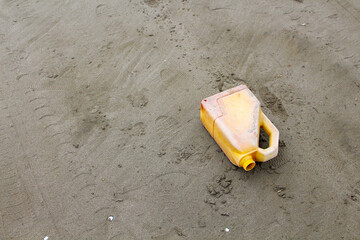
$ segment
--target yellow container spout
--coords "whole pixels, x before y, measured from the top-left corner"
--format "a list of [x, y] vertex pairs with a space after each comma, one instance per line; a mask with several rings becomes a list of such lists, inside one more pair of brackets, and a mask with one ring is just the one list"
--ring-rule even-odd
[[250, 155], [243, 157], [239, 162], [239, 167], [242, 167], [245, 171], [249, 171], [253, 169], [254, 168], [256, 163], [255, 162], [251, 155]]

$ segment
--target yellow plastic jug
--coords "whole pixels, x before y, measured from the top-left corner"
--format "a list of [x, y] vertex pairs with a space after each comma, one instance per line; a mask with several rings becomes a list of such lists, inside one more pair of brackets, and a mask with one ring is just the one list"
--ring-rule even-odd
[[[200, 116], [202, 123], [229, 159], [233, 164], [244, 168], [247, 172], [255, 167], [255, 161], [262, 162], [268, 161], [276, 156], [278, 152], [279, 132], [269, 119], [264, 114], [261, 110], [260, 104], [258, 100], [250, 90], [244, 84], [240, 86], [227, 90], [204, 99], [201, 102], [201, 111]], [[262, 127], [269, 136], [270, 142], [268, 148], [263, 149], [258, 146], [259, 140], [260, 127]]]

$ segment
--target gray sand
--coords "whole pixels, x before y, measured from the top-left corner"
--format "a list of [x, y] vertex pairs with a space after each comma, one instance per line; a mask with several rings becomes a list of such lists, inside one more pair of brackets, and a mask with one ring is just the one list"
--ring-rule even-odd
[[[202, 0], [162, 1], [158, 0], [46, 1], [15, 1], [2, 0], [0, 7], [0, 239], [77, 239], [360, 239], [360, 109], [360, 2], [356, 0], [301, 1], [287, 0], [232, 0], [216, 1]], [[246, 84], [260, 100], [266, 114], [279, 129], [281, 141], [278, 157], [247, 172], [232, 165], [200, 123], [199, 116], [201, 99], [240, 84]], [[113, 221], [106, 220], [113, 215]]]

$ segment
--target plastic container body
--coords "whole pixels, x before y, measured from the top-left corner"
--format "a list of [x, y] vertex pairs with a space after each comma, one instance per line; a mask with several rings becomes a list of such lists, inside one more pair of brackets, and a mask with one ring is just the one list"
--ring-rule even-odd
[[[258, 100], [248, 88], [244, 84], [240, 86], [227, 90], [204, 99], [201, 102], [201, 122], [223, 151], [232, 163], [237, 166], [242, 167], [247, 171], [251, 170], [255, 165], [255, 161], [262, 162], [267, 161], [275, 157], [278, 153], [279, 131], [263, 113]], [[270, 143], [268, 149], [263, 149], [258, 146], [260, 130], [261, 126], [270, 137]]]

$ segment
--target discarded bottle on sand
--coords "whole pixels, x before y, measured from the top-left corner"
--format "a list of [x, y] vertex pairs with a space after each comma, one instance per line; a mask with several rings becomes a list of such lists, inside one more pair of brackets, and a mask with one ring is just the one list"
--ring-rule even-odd
[[[265, 162], [275, 157], [278, 153], [279, 131], [273, 124], [264, 114], [261, 109], [259, 101], [249, 89], [244, 84], [240, 86], [227, 90], [204, 99], [201, 102], [201, 120], [204, 126], [220, 147], [232, 163], [249, 171], [255, 167], [255, 162]], [[270, 140], [269, 147], [265, 149], [259, 147], [259, 139], [260, 127], [268, 134]]]

